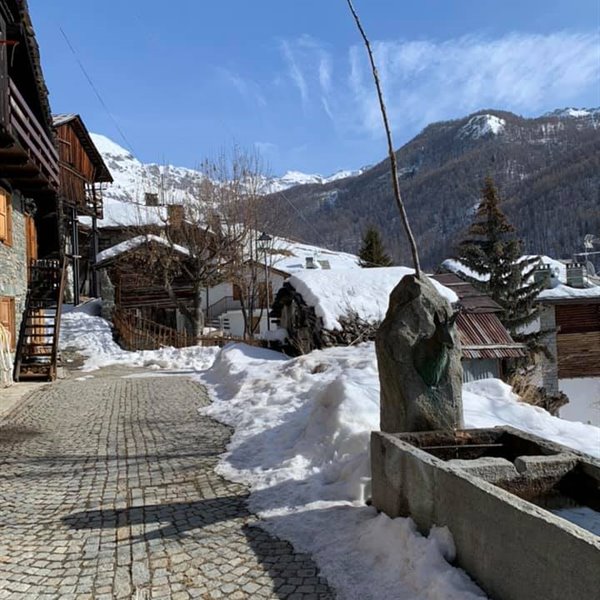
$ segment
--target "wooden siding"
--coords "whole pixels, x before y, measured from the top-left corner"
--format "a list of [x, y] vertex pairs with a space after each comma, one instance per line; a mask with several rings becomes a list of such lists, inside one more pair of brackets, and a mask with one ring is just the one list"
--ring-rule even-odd
[[95, 176], [95, 168], [91, 160], [72, 127], [67, 123], [56, 128], [59, 145], [59, 155], [60, 161], [71, 167], [74, 170], [89, 183], [93, 183]]
[[600, 332], [600, 303], [582, 303], [580, 304], [572, 304], [556, 305], [556, 324], [559, 329], [559, 338], [561, 334], [567, 334], [593, 332]]
[[561, 379], [567, 378], [588, 377], [595, 377], [600, 376], [600, 331], [591, 332], [562, 334], [557, 336], [558, 365], [558, 377]]

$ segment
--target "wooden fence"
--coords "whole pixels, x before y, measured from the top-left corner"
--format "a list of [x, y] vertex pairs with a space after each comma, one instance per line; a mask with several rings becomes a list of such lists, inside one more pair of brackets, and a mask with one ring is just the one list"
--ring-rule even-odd
[[181, 332], [138, 316], [133, 312], [120, 309], [115, 309], [112, 316], [113, 324], [118, 337], [119, 344], [126, 350], [152, 350], [167, 346], [178, 348], [193, 346], [223, 346], [230, 342], [242, 342], [253, 345], [263, 345], [262, 341], [223, 336], [203, 336], [199, 338], [185, 332]]

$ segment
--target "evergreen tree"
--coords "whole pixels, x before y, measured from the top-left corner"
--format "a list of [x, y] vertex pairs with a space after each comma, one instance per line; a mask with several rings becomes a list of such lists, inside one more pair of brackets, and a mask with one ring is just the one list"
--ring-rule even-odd
[[379, 267], [386, 267], [392, 265], [392, 261], [389, 255], [385, 252], [379, 231], [373, 226], [369, 226], [363, 236], [362, 243], [359, 253], [359, 265], [364, 268]]
[[515, 230], [501, 209], [499, 195], [492, 179], [487, 176], [482, 191], [482, 199], [477, 209], [474, 219], [467, 232], [467, 238], [458, 245], [458, 258], [462, 264], [469, 268], [475, 275], [466, 277], [474, 286], [488, 294], [503, 308], [500, 318], [515, 340], [527, 344], [531, 359], [536, 352], [546, 352], [539, 339], [549, 332], [523, 333], [524, 329], [539, 317], [539, 309], [535, 301], [539, 293], [545, 287], [543, 282], [534, 282], [532, 275], [535, 266], [539, 261], [538, 257], [522, 258], [522, 243], [515, 236]]

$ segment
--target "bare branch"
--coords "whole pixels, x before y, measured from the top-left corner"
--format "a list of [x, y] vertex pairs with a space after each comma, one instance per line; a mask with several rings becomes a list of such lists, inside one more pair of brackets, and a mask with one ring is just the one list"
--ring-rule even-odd
[[390, 128], [381, 85], [371, 46], [360, 20], [351, 0], [346, 0], [366, 47], [377, 92], [381, 112], [387, 139], [388, 150], [392, 179], [393, 190], [398, 210], [399, 210], [411, 250], [416, 277], [420, 278], [421, 272], [417, 246], [410, 225], [403, 201], [401, 195], [397, 171], [397, 162], [394, 150], [392, 136]]

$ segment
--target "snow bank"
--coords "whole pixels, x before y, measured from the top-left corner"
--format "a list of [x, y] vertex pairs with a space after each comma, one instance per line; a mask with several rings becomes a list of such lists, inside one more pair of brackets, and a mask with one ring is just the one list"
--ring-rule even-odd
[[[427, 538], [420, 536], [410, 519], [391, 519], [364, 505], [370, 486], [368, 445], [371, 430], [379, 428], [379, 383], [373, 343], [350, 348], [329, 348], [290, 360], [276, 352], [231, 344], [218, 355], [213, 366], [200, 379], [209, 386], [214, 403], [202, 411], [236, 428], [230, 444], [218, 468], [223, 476], [251, 487], [250, 508], [261, 516], [268, 531], [291, 541], [300, 550], [310, 552], [341, 598], [381, 599], [464, 599], [482, 597], [482, 593], [463, 572], [448, 565], [454, 553], [451, 536], [444, 530], [433, 530]], [[490, 427], [507, 424], [600, 457], [600, 428], [554, 418], [542, 409], [521, 403], [508, 385], [494, 379], [466, 384], [463, 396], [467, 427]]]
[[449, 533], [436, 529], [426, 538], [420, 535], [409, 519], [392, 519], [363, 504], [369, 493], [370, 474], [368, 450], [370, 431], [379, 427], [379, 388], [375, 355], [372, 344], [356, 348], [332, 348], [290, 360], [277, 353], [241, 345], [232, 345], [221, 351], [212, 368], [200, 379], [210, 387], [215, 402], [202, 411], [236, 428], [229, 449], [217, 470], [226, 478], [246, 483], [251, 487], [250, 508], [263, 518], [265, 527], [274, 534], [289, 540], [301, 551], [311, 552], [328, 581], [337, 589], [340, 598], [389, 599], [465, 600], [484, 596], [465, 574], [448, 563], [454, 552]]
[[[307, 305], [313, 307], [317, 316], [322, 318], [324, 327], [331, 330], [341, 328], [338, 318], [351, 311], [357, 312], [361, 318], [370, 321], [378, 321], [384, 318], [388, 306], [389, 294], [404, 276], [415, 272], [405, 266], [354, 270], [323, 271], [317, 270], [308, 270], [291, 275], [289, 281], [302, 296]], [[449, 302], [454, 303], [459, 299], [454, 292], [435, 281], [430, 280], [436, 288]]]
[[211, 366], [219, 350], [215, 347], [192, 347], [179, 349], [168, 347], [155, 350], [131, 352], [123, 350], [114, 341], [110, 324], [98, 315], [100, 303], [95, 301], [64, 313], [61, 320], [60, 349], [75, 348], [86, 358], [82, 371], [92, 371], [99, 368], [113, 365], [150, 368], [155, 369], [172, 369], [198, 371], [203, 370]]

